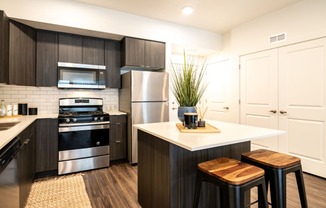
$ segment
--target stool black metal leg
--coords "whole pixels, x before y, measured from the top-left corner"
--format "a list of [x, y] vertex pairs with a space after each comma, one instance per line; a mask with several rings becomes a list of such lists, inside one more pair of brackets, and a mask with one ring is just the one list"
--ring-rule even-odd
[[197, 171], [197, 175], [195, 189], [195, 194], [194, 199], [193, 208], [197, 208], [199, 203], [200, 196], [201, 186], [202, 180], [202, 176], [200, 171]]
[[300, 169], [296, 171], [295, 172], [297, 184], [298, 189], [300, 197], [301, 205], [302, 208], [306, 208], [308, 207], [307, 202], [306, 194], [305, 189], [303, 176], [302, 169], [300, 166]]
[[229, 193], [228, 191], [223, 188], [220, 187], [219, 192], [220, 190], [220, 207], [222, 208], [227, 207], [229, 206], [229, 202], [228, 199], [230, 198]]
[[268, 206], [268, 204], [266, 192], [266, 186], [264, 181], [261, 185], [258, 185], [258, 196], [259, 204], [259, 208], [267, 208]]
[[286, 176], [282, 170], [280, 169], [275, 169], [274, 172], [273, 176], [269, 179], [271, 179], [270, 183], [271, 193], [272, 207], [279, 208], [286, 208]]
[[221, 196], [221, 207], [230, 208], [243, 208], [244, 206], [244, 191], [241, 191], [240, 187], [228, 186], [227, 189], [223, 188]]

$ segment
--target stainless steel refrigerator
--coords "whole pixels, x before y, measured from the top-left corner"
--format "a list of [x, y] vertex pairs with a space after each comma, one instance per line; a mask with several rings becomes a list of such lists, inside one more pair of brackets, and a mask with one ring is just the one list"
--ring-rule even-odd
[[161, 72], [139, 71], [133, 70], [121, 75], [121, 80], [122, 84], [119, 93], [119, 110], [127, 113], [128, 119], [128, 139], [127, 146], [128, 154], [128, 159], [131, 164], [136, 164], [138, 161], [137, 130], [132, 126], [135, 124], [139, 124], [159, 122], [165, 122], [169, 120], [169, 115], [168, 110], [169, 104], [168, 100], [169, 96], [169, 75], [165, 72]]

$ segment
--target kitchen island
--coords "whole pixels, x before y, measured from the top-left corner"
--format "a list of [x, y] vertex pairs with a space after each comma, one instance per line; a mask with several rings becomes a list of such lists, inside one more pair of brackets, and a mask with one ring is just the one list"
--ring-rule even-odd
[[[219, 133], [181, 133], [176, 126], [176, 122], [169, 122], [145, 124], [134, 125], [138, 130], [138, 201], [142, 208], [157, 207], [192, 207], [198, 163], [219, 157], [229, 157], [239, 159], [242, 152], [250, 151], [250, 141], [256, 139], [284, 134], [284, 131], [275, 130], [235, 124], [215, 121], [206, 121], [206, 122], [222, 131]], [[219, 207], [218, 202], [219, 197], [217, 188], [210, 184], [203, 184], [200, 198], [199, 207]]]

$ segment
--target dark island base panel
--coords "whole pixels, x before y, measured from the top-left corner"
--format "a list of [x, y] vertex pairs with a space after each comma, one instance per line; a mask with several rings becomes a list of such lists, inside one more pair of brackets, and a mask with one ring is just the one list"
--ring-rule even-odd
[[[219, 157], [226, 156], [240, 160], [240, 154], [250, 150], [250, 142], [246, 142], [202, 150], [192, 152], [167, 142], [152, 135], [139, 130], [138, 135], [138, 201], [142, 208], [160, 208], [177, 207], [181, 208], [193, 206], [193, 202], [198, 163]], [[208, 183], [203, 183], [200, 198], [199, 207], [219, 207], [219, 193], [217, 187]], [[250, 196], [248, 191], [246, 195], [246, 201], [248, 202]]]

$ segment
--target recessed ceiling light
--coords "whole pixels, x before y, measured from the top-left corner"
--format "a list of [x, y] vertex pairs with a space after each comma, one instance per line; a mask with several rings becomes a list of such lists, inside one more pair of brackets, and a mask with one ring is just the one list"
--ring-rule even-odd
[[193, 8], [189, 6], [187, 6], [182, 9], [182, 14], [184, 15], [188, 15], [192, 13], [193, 12]]

